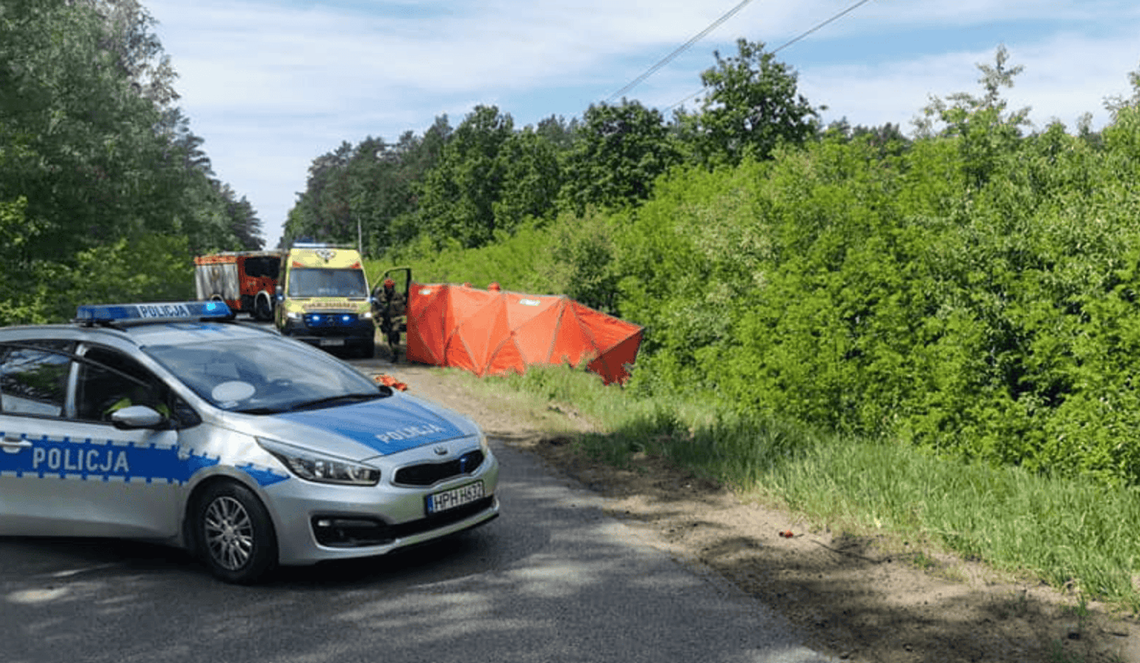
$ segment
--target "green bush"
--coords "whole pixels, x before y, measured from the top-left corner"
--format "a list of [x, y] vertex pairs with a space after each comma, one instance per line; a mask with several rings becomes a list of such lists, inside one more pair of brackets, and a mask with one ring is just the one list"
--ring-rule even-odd
[[[960, 138], [927, 138], [899, 156], [884, 156], [867, 141], [830, 138], [801, 150], [778, 152], [775, 161], [716, 172], [678, 171], [658, 185], [655, 196], [616, 227], [615, 272], [621, 279], [618, 312], [650, 329], [631, 387], [645, 393], [702, 388], [737, 412], [774, 414], [850, 434], [896, 437], [946, 454], [1052, 474], [1089, 476], [1110, 483], [1140, 483], [1136, 392], [1137, 266], [1140, 260], [1140, 196], [1132, 184], [1137, 174], [1137, 140], [1117, 126], [1105, 131], [1103, 146], [1052, 127], [987, 157], [987, 177], [968, 176]], [[1135, 114], [1122, 113], [1121, 124], [1134, 121]]]
[[385, 270], [395, 266], [410, 266], [416, 283], [469, 283], [475, 287], [484, 288], [494, 281], [505, 290], [543, 294], [560, 294], [553, 291], [554, 285], [548, 277], [545, 266], [549, 261], [551, 240], [547, 231], [531, 223], [512, 234], [499, 233], [497, 242], [477, 249], [465, 249], [456, 241], [447, 242], [443, 250], [436, 249], [435, 243], [422, 236], [416, 242], [374, 260], [367, 260], [365, 267], [370, 283], [375, 284]]
[[[1089, 477], [1104, 485], [1140, 483], [1140, 405], [1133, 376], [1140, 370], [1140, 192], [1140, 111], [1123, 107], [1101, 137], [1071, 136], [1059, 124], [1021, 138], [1000, 117], [955, 115], [962, 130], [885, 149], [874, 133], [853, 139], [835, 131], [802, 148], [778, 148], [770, 160], [714, 170], [677, 168], [656, 182], [650, 199], [633, 208], [562, 215], [541, 227], [532, 224], [475, 251], [423, 242], [385, 260], [412, 264], [418, 281], [470, 282], [481, 287], [495, 280], [506, 290], [565, 294], [647, 327], [628, 393], [660, 399], [697, 392], [737, 418], [768, 417], [872, 439], [896, 439], [940, 454], [1051, 475]], [[642, 423], [652, 429], [661, 422], [647, 413]]]

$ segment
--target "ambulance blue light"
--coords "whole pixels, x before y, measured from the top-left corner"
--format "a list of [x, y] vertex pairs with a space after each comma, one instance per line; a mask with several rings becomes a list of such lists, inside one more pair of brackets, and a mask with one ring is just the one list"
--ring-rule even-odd
[[79, 322], [112, 322], [169, 319], [195, 320], [208, 319], [226, 319], [232, 317], [232, 310], [222, 301], [192, 301], [187, 302], [96, 305], [82, 305], [78, 307], [76, 319]]

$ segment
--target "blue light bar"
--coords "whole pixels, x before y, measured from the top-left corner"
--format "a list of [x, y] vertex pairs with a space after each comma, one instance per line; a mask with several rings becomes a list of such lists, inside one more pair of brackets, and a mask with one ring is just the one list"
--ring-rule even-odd
[[78, 307], [76, 319], [79, 322], [119, 322], [123, 321], [166, 320], [226, 319], [232, 317], [232, 310], [222, 301], [193, 301], [191, 302], [97, 305], [82, 305]]

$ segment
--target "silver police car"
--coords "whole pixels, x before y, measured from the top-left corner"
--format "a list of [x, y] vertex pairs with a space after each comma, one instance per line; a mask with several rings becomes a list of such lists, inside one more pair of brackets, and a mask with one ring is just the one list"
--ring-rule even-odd
[[144, 539], [185, 547], [198, 555], [213, 574], [228, 582], [253, 583], [277, 565], [305, 565], [327, 560], [379, 555], [488, 523], [500, 513], [496, 491], [499, 467], [476, 424], [429, 402], [380, 385], [329, 354], [268, 330], [232, 321], [231, 311], [221, 302], [182, 303], [81, 306], [74, 324], [0, 328], [0, 535], [93, 536]]

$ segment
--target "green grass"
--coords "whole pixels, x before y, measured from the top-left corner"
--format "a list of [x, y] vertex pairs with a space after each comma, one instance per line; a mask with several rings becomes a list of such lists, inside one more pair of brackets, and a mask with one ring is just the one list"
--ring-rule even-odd
[[1140, 571], [1140, 489], [1108, 488], [1084, 482], [1046, 477], [1019, 470], [946, 460], [905, 444], [828, 435], [770, 417], [738, 417], [706, 403], [640, 399], [618, 387], [605, 387], [591, 374], [563, 367], [530, 369], [526, 375], [482, 381], [481, 389], [525, 392], [540, 402], [565, 402], [597, 423], [602, 432], [580, 436], [579, 443], [586, 452], [615, 465], [626, 465], [636, 452], [662, 456], [696, 473], [732, 487], [744, 496], [779, 502], [822, 525], [858, 532], [876, 531], [944, 548], [1008, 573], [1031, 574], [1056, 587], [1073, 586], [1080, 594], [1140, 612], [1140, 598], [1132, 583]]

